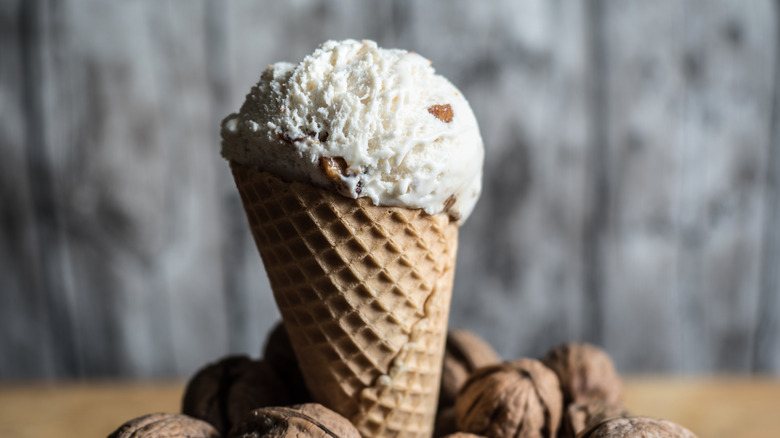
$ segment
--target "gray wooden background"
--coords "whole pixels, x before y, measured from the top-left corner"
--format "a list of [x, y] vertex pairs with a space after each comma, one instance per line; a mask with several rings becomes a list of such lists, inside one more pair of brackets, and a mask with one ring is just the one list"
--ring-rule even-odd
[[132, 376], [187, 376], [204, 364], [232, 351], [258, 355], [267, 331], [278, 318], [259, 257], [253, 245], [228, 168], [218, 155], [220, 118], [237, 109], [265, 66], [279, 60], [297, 61], [326, 39], [371, 38], [383, 46], [412, 49], [426, 56], [467, 95], [479, 120], [486, 145], [484, 194], [471, 220], [463, 227], [451, 326], [470, 328], [490, 340], [504, 356], [539, 355], [558, 342], [583, 339], [606, 347], [621, 371], [704, 375], [715, 372], [780, 373], [780, 3], [768, 0], [532, 1], [196, 1], [2, 0], [0, 12], [0, 380]]

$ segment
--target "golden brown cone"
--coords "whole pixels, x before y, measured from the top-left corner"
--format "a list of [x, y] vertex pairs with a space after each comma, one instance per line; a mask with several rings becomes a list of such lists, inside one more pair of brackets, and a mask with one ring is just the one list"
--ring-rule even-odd
[[264, 263], [273, 291], [308, 387], [314, 399], [350, 419], [364, 437], [431, 437], [435, 417], [457, 249], [457, 225], [444, 214], [430, 215], [415, 209], [373, 206], [368, 199], [353, 199], [303, 183], [289, 183], [250, 166], [230, 164], [258, 248]]

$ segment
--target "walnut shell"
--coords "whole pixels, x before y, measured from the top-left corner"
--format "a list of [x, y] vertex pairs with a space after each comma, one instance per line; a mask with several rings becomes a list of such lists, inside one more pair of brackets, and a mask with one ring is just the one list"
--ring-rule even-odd
[[109, 435], [108, 438], [220, 438], [218, 431], [209, 423], [185, 415], [177, 414], [153, 413], [130, 420], [121, 425], [118, 429]]
[[264, 361], [252, 360], [245, 356], [231, 356], [223, 359], [200, 370], [188, 383], [183, 399], [182, 413], [208, 422], [216, 427], [221, 434], [225, 435], [236, 421], [251, 411], [260, 407], [289, 404], [288, 391], [271, 367]]
[[440, 408], [454, 405], [456, 395], [471, 373], [478, 368], [498, 363], [502, 360], [489, 344], [470, 331], [464, 330], [451, 330], [447, 336], [446, 346], [443, 364], [439, 402]]
[[440, 438], [445, 436], [454, 434], [458, 431], [456, 423], [455, 411], [454, 407], [447, 407], [438, 410], [434, 426], [433, 437], [436, 438]]
[[565, 409], [562, 423], [559, 438], [574, 438], [578, 434], [592, 425], [614, 417], [627, 417], [629, 414], [623, 404], [611, 404], [600, 401], [593, 401], [587, 404], [571, 404]]
[[269, 364], [284, 383], [288, 389], [289, 395], [289, 404], [300, 404], [312, 402], [312, 398], [305, 384], [305, 380], [301, 371], [287, 332], [283, 323], [279, 322], [270, 333], [266, 341], [263, 353], [263, 359]]
[[317, 403], [310, 403], [286, 407], [268, 407], [255, 410], [241, 420], [233, 429], [230, 434], [230, 438], [361, 438], [359, 432], [347, 419], [335, 412]]
[[587, 404], [592, 401], [600, 400], [608, 404], [620, 404], [622, 400], [622, 383], [611, 359], [604, 350], [591, 344], [583, 343], [571, 343], [554, 348], [540, 360], [556, 373], [560, 381], [565, 405], [572, 403]]
[[577, 435], [577, 438], [642, 438], [646, 437], [659, 438], [697, 438], [694, 433], [680, 425], [669, 421], [654, 418], [639, 416], [632, 417], [619, 417], [606, 420], [595, 424], [590, 428]]
[[551, 438], [555, 437], [560, 423], [562, 411], [562, 398], [559, 381], [556, 374], [536, 359], [522, 359], [481, 368], [472, 373], [457, 396], [455, 404], [456, 422], [459, 430], [485, 436], [489, 438], [524, 437], [542, 437]]

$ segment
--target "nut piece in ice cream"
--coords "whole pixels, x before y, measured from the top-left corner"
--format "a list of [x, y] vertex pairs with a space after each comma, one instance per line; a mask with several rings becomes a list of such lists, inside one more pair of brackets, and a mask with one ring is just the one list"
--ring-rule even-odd
[[[351, 174], [348, 170], [348, 165], [343, 157], [331, 157], [323, 156], [319, 158], [319, 164], [326, 179], [330, 181], [334, 189], [338, 192], [346, 196], [350, 196], [350, 187], [342, 180]], [[362, 183], [359, 182], [354, 191], [356, 195], [360, 195], [362, 192]]]
[[536, 359], [521, 359], [478, 369], [469, 378], [457, 396], [455, 404], [456, 422], [459, 430], [485, 436], [491, 438], [501, 438], [518, 436], [527, 437], [552, 438], [556, 437], [561, 418], [562, 398], [557, 375]]
[[453, 111], [451, 105], [447, 104], [443, 105], [434, 105], [428, 108], [428, 112], [438, 119], [446, 123], [452, 122], [453, 116]]
[[[430, 214], [442, 212], [448, 199], [454, 199], [447, 212], [460, 224], [468, 218], [481, 191], [482, 168], [484, 149], [476, 118], [462, 93], [445, 78], [437, 74], [429, 61], [418, 54], [403, 50], [379, 48], [374, 41], [327, 41], [299, 64], [277, 63], [268, 67], [250, 92], [239, 112], [229, 115], [222, 123], [222, 155], [232, 162], [256, 166], [285, 180], [305, 182], [328, 188], [335, 186], [338, 192], [351, 198], [368, 197], [374, 205], [419, 208]], [[325, 170], [321, 169], [323, 159], [330, 160]]]
[[108, 438], [220, 438], [220, 435], [214, 427], [207, 422], [184, 415], [179, 414], [153, 413], [136, 418], [128, 421], [122, 425], [115, 431], [108, 435]]

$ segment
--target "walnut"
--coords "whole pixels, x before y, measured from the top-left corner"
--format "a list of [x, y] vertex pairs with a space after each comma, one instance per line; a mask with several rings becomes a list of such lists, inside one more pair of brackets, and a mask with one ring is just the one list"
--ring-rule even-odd
[[327, 179], [334, 183], [338, 183], [341, 182], [342, 177], [347, 176], [347, 171], [348, 165], [346, 161], [343, 157], [332, 157], [322, 156], [319, 160], [319, 164]]
[[625, 417], [629, 415], [623, 404], [609, 404], [602, 401], [593, 401], [587, 404], [570, 404], [565, 410], [559, 436], [561, 438], [574, 438], [579, 433], [594, 424], [599, 423], [609, 418], [618, 417]]
[[289, 144], [294, 144], [298, 142], [304, 141], [307, 137], [301, 137], [293, 138], [289, 136], [286, 132], [282, 132], [278, 134], [277, 135], [277, 139], [278, 138], [282, 141]]
[[521, 359], [481, 368], [472, 373], [458, 394], [455, 402], [456, 422], [459, 430], [494, 438], [517, 437], [555, 437], [561, 420], [562, 400], [559, 381], [555, 373], [535, 359]]
[[308, 403], [313, 401], [307, 388], [295, 354], [287, 332], [283, 323], [279, 322], [270, 333], [267, 339], [263, 354], [263, 360], [267, 362], [282, 381], [288, 389], [289, 399], [289, 404], [297, 404]]
[[450, 195], [445, 201], [443, 205], [443, 211], [449, 211], [454, 205], [457, 201], [457, 197], [454, 195]]
[[434, 105], [428, 108], [428, 112], [438, 119], [446, 123], [450, 123], [453, 118], [453, 112], [452, 108], [450, 104], [445, 104], [443, 105]]
[[585, 343], [571, 343], [552, 349], [540, 360], [558, 375], [566, 406], [571, 403], [586, 404], [595, 400], [600, 400], [608, 404], [620, 404], [622, 399], [622, 383], [609, 356], [601, 348]]
[[456, 395], [471, 372], [481, 367], [495, 364], [501, 361], [500, 357], [491, 346], [472, 332], [465, 330], [451, 330], [447, 336], [446, 346], [443, 365], [439, 403], [440, 407], [450, 406], [454, 404]]
[[437, 411], [437, 414], [434, 426], [433, 437], [436, 438], [440, 438], [458, 432], [455, 419], [455, 411], [454, 407], [446, 407]]
[[285, 407], [268, 407], [255, 410], [246, 416], [231, 430], [230, 437], [241, 438], [303, 438], [307, 437], [318, 438], [361, 438], [359, 432], [347, 419], [335, 412], [319, 404], [310, 403]]
[[[319, 166], [325, 177], [331, 183], [335, 190], [344, 195], [349, 197], [353, 196], [349, 187], [344, 180], [345, 177], [354, 176], [356, 173], [349, 169], [349, 165], [343, 157], [333, 157], [323, 156], [319, 158]], [[359, 184], [355, 191], [357, 195], [360, 195], [362, 189]]]
[[457, 201], [457, 197], [453, 194], [448, 197], [445, 201], [442, 212], [448, 213], [451, 221], [459, 221], [461, 217], [460, 213], [456, 211], [451, 211], [452, 208]]
[[590, 428], [577, 435], [578, 438], [640, 438], [644, 437], [663, 438], [696, 438], [695, 434], [689, 430], [675, 423], [669, 421], [647, 417], [637, 416], [632, 417], [618, 417], [606, 420], [595, 424]]
[[237, 420], [249, 412], [260, 407], [289, 404], [288, 391], [271, 367], [264, 361], [252, 360], [245, 356], [231, 356], [223, 359], [200, 370], [188, 383], [183, 399], [182, 413], [204, 420], [215, 426], [220, 433], [226, 434]]
[[177, 414], [153, 413], [130, 420], [123, 424], [115, 431], [108, 436], [108, 438], [220, 438], [218, 431], [209, 423], [185, 415]]

